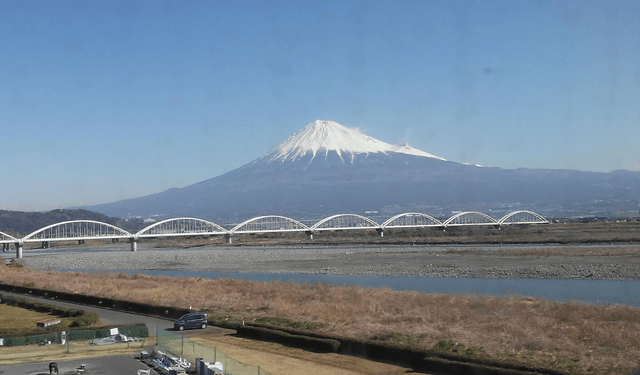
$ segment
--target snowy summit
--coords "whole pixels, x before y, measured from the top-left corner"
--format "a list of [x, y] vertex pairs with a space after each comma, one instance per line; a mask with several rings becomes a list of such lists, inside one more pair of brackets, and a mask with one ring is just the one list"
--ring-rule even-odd
[[364, 134], [356, 128], [349, 128], [332, 121], [326, 121], [316, 120], [290, 137], [287, 141], [277, 146], [265, 156], [272, 161], [278, 160], [283, 161], [289, 160], [293, 161], [307, 154], [312, 152], [312, 161], [318, 153], [324, 153], [325, 157], [334, 150], [343, 161], [343, 154], [350, 154], [352, 161], [355, 154], [378, 153], [386, 154], [392, 152], [439, 159], [444, 161], [444, 159], [406, 145], [391, 145]]

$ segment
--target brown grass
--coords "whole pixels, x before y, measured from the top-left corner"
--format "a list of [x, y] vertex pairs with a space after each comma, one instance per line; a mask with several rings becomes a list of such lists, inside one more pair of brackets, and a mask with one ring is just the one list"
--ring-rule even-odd
[[383, 341], [411, 345], [416, 348], [431, 348], [443, 341], [453, 341], [460, 348], [473, 348], [472, 353], [511, 362], [552, 368], [579, 374], [625, 374], [636, 366], [640, 357], [640, 309], [628, 306], [600, 306], [585, 304], [559, 303], [532, 298], [449, 295], [321, 285], [302, 285], [229, 279], [177, 278], [119, 274], [95, 274], [48, 272], [2, 266], [0, 270], [0, 282], [42, 288], [157, 304], [208, 310], [212, 313], [250, 321], [263, 317], [282, 317], [293, 321], [315, 323], [316, 332], [362, 339], [376, 338]]
[[[22, 330], [23, 329], [33, 329], [37, 327], [37, 321], [51, 319], [56, 316], [29, 310], [14, 306], [4, 304], [0, 304], [0, 329], [7, 328]], [[68, 319], [61, 318], [61, 321], [65, 322], [65, 325], [68, 325]]]

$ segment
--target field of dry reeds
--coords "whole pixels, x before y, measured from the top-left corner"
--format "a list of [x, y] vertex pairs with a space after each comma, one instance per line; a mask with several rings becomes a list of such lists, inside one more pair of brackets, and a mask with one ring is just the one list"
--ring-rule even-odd
[[207, 310], [212, 316], [239, 321], [285, 321], [315, 332], [351, 338], [376, 340], [419, 349], [438, 348], [464, 355], [489, 357], [501, 361], [555, 369], [577, 374], [628, 374], [637, 366], [640, 355], [640, 309], [628, 306], [599, 306], [587, 304], [559, 303], [532, 298], [447, 295], [323, 285], [305, 285], [225, 279], [152, 277], [143, 275], [64, 273], [56, 271], [41, 271], [0, 265], [0, 282], [10, 284], [154, 304]]

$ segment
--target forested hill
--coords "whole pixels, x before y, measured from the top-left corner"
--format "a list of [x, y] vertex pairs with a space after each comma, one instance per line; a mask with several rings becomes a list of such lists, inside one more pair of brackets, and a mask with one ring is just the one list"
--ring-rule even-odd
[[58, 209], [47, 212], [28, 212], [0, 210], [0, 231], [11, 235], [18, 238], [23, 237], [39, 229], [49, 225], [61, 222], [75, 220], [91, 220], [98, 221], [114, 225], [126, 230], [133, 229], [138, 229], [142, 225], [136, 220], [124, 220], [112, 217], [96, 212], [80, 209], [76, 210]]

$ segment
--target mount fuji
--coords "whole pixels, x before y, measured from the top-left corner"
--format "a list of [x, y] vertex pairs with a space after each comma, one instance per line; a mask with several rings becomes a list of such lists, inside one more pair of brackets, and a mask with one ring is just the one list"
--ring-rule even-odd
[[155, 216], [162, 218], [191, 216], [218, 222], [236, 222], [260, 215], [283, 215], [298, 219], [316, 219], [339, 213], [354, 213], [387, 218], [397, 213], [418, 212], [447, 218], [454, 211], [482, 211], [496, 217], [514, 210], [529, 209], [550, 217], [584, 215], [613, 216], [626, 212], [639, 212], [640, 173], [622, 170], [606, 173], [545, 169], [514, 169], [490, 168], [453, 162], [406, 145], [392, 145], [368, 136], [356, 129], [343, 126], [335, 122], [316, 120], [260, 158], [227, 173], [183, 188], [176, 188], [152, 195], [83, 208], [123, 218], [130, 215], [146, 217]]

